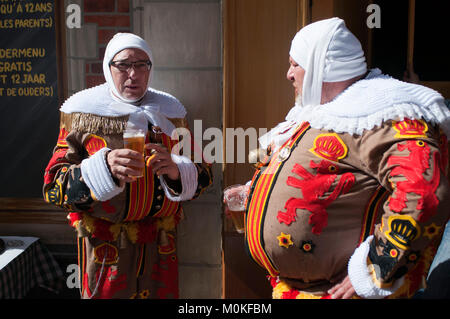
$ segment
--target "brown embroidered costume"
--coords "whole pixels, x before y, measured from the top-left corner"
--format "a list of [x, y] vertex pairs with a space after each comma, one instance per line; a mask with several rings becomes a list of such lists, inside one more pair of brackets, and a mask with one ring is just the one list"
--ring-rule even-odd
[[[197, 197], [212, 182], [210, 167], [204, 163], [193, 163], [190, 158], [170, 151], [180, 142], [175, 132], [180, 128], [186, 129], [185, 109], [178, 100], [168, 94], [145, 87], [145, 94], [137, 103], [128, 101], [112, 89], [115, 85], [107, 74], [112, 57], [126, 48], [141, 48], [151, 60], [151, 53], [144, 40], [132, 34], [118, 34], [111, 41], [105, 54], [105, 75], [108, 83], [76, 93], [61, 106], [61, 121], [59, 137], [51, 159], [45, 172], [43, 193], [46, 201], [66, 209], [70, 224], [76, 229], [78, 236], [78, 258], [80, 269], [81, 293], [83, 298], [178, 298], [178, 264], [176, 250], [176, 226], [182, 217], [182, 208], [180, 202]], [[171, 180], [163, 175], [157, 176], [150, 165], [146, 165], [143, 177], [125, 184], [113, 176], [106, 157], [112, 150], [124, 149], [123, 132], [129, 126], [139, 127], [146, 132], [146, 143], [158, 143], [167, 149], [180, 174], [180, 180]], [[145, 156], [152, 155], [147, 148]]]
[[423, 284], [450, 213], [450, 187], [448, 181], [448, 138], [450, 134], [450, 113], [439, 93], [425, 87], [399, 81], [381, 73], [379, 69], [367, 70], [360, 43], [345, 26], [345, 22], [337, 17], [313, 23], [300, 30], [292, 41], [288, 79], [292, 81], [298, 96], [296, 103], [282, 123], [260, 138], [261, 148], [267, 149], [267, 157], [261, 161], [251, 182], [246, 217], [246, 244], [253, 259], [269, 272], [274, 298], [390, 298], [411, 297]]

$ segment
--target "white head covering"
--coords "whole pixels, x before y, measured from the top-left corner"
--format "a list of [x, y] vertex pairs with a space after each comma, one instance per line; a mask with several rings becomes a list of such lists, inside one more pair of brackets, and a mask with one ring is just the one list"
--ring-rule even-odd
[[[68, 114], [73, 113], [83, 113], [92, 114], [109, 117], [116, 117], [129, 115], [127, 127], [135, 127], [147, 131], [148, 126], [147, 122], [151, 122], [154, 126], [158, 126], [166, 135], [171, 136], [175, 129], [174, 125], [168, 118], [184, 118], [186, 115], [186, 111], [183, 105], [174, 97], [167, 93], [153, 89], [149, 86], [150, 84], [151, 72], [149, 78], [145, 92], [141, 97], [135, 100], [127, 99], [120, 95], [114, 84], [111, 73], [109, 64], [117, 53], [128, 48], [138, 48], [145, 52], [148, 56], [149, 60], [153, 62], [152, 53], [146, 41], [136, 35], [129, 33], [117, 33], [110, 41], [107, 46], [103, 62], [103, 69], [106, 83], [80, 91], [73, 95], [65, 101], [61, 107], [61, 111]], [[135, 104], [139, 102], [139, 106]]]
[[363, 79], [350, 86], [332, 101], [320, 106], [321, 99], [322, 83], [343, 81], [362, 75], [368, 71], [363, 52], [359, 42], [346, 27], [344, 21], [338, 18], [333, 18], [313, 23], [304, 27], [297, 33], [292, 42], [290, 55], [305, 71], [303, 83], [302, 101], [294, 106], [287, 115], [284, 122], [280, 123], [267, 133], [259, 138], [260, 146], [265, 149], [272, 144], [274, 152], [289, 139], [301, 123], [308, 122], [312, 128], [330, 130], [340, 133], [360, 134], [377, 126], [388, 120], [419, 119], [424, 119], [430, 123], [437, 123], [450, 138], [450, 111], [445, 105], [443, 96], [435, 91], [423, 86], [402, 82], [382, 74], [380, 70], [374, 69]]
[[290, 52], [290, 56], [306, 71], [303, 83], [302, 102], [303, 106], [320, 104], [322, 91], [322, 82], [337, 82], [347, 80], [366, 73], [367, 67], [363, 51], [360, 43], [356, 37], [347, 29], [343, 20], [335, 17], [328, 19], [319, 21], [308, 25], [303, 28], [297, 33], [292, 41]]
[[[134, 34], [130, 33], [116, 33], [107, 45], [104, 57], [103, 64], [103, 70], [106, 81], [114, 95], [122, 101], [126, 103], [133, 103], [139, 101], [143, 96], [136, 99], [128, 99], [122, 96], [118, 91], [113, 81], [109, 64], [112, 60], [116, 54], [125, 49], [134, 48], [140, 49], [146, 53], [150, 61], [153, 63], [153, 59], [151, 50], [149, 46], [145, 40], [138, 36]], [[151, 74], [150, 72], [147, 85], [147, 89], [150, 86]], [[146, 91], [144, 95], [148, 92]]]
[[316, 106], [320, 105], [322, 93], [322, 83], [343, 81], [363, 74], [368, 71], [360, 41], [346, 28], [345, 23], [342, 19], [336, 17], [309, 24], [300, 30], [295, 36], [291, 44], [290, 55], [305, 71], [301, 100], [290, 111], [283, 122], [278, 125], [259, 139], [262, 148], [266, 148], [273, 143], [274, 150], [283, 144], [293, 133], [301, 121], [301, 116], [306, 106]]

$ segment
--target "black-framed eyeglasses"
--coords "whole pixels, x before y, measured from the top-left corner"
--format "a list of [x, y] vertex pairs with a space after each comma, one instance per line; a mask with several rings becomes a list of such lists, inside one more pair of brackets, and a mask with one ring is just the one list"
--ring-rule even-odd
[[129, 72], [132, 67], [137, 71], [148, 71], [151, 69], [152, 65], [151, 61], [147, 60], [143, 61], [137, 61], [133, 62], [121, 61], [111, 61], [108, 65], [113, 66], [122, 72]]

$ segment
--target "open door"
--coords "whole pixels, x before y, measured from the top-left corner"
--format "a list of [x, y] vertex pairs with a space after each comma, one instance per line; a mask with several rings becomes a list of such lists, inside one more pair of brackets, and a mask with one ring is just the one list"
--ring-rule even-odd
[[[294, 103], [294, 91], [286, 76], [288, 65], [290, 43], [294, 35], [307, 19], [309, 1], [295, 0], [223, 0], [224, 16], [223, 26], [224, 36], [224, 110], [223, 119], [224, 133], [227, 128], [247, 130], [254, 127], [258, 133], [261, 128], [270, 129], [283, 119]], [[266, 278], [266, 271], [252, 261], [245, 251], [243, 234], [235, 232], [231, 221], [226, 219], [224, 223], [223, 250], [223, 298], [271, 298], [271, 288]], [[246, 157], [246, 163], [237, 163], [236, 155], [234, 161], [224, 164], [224, 187], [234, 184], [244, 184], [252, 178], [253, 170]], [[224, 159], [230, 151], [237, 155], [236, 143], [228, 139], [225, 133], [224, 146]], [[246, 143], [245, 154], [248, 154], [248, 143]]]

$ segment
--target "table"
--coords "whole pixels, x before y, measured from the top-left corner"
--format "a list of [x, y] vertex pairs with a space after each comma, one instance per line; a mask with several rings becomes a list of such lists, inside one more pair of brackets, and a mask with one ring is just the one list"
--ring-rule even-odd
[[1, 239], [6, 242], [6, 251], [0, 255], [0, 299], [19, 299], [25, 297], [30, 290], [37, 285], [50, 290], [60, 290], [63, 277], [63, 272], [56, 261], [46, 247], [41, 242], [39, 238], [33, 237], [0, 236]]

